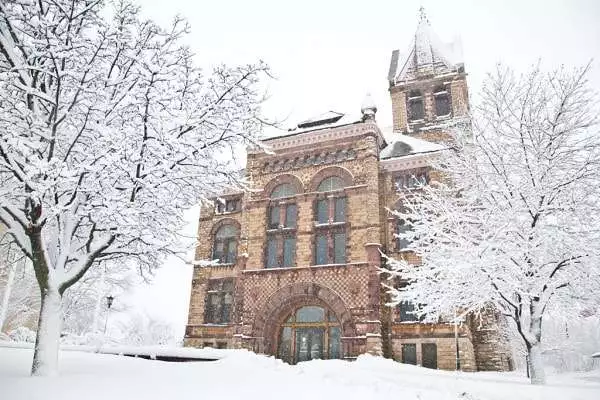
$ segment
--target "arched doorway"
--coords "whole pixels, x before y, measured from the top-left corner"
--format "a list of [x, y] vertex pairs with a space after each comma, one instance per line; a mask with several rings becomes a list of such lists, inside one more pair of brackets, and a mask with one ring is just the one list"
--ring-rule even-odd
[[334, 313], [322, 307], [314, 305], [300, 307], [293, 311], [281, 324], [278, 337], [277, 357], [291, 364], [314, 359], [336, 359], [341, 357], [341, 326]]

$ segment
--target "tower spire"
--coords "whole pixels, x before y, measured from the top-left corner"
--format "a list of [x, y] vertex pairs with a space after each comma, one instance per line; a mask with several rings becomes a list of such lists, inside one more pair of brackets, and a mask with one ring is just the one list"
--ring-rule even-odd
[[423, 5], [421, 5], [419, 9], [419, 23], [424, 23], [422, 22], [429, 24], [429, 21], [425, 11], [425, 9]]

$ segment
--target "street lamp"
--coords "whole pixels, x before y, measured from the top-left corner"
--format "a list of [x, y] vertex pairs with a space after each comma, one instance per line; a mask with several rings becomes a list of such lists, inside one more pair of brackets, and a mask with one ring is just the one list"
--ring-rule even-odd
[[110, 310], [114, 300], [114, 297], [110, 295], [106, 297], [107, 311], [105, 320], [104, 335], [106, 335], [107, 324]]

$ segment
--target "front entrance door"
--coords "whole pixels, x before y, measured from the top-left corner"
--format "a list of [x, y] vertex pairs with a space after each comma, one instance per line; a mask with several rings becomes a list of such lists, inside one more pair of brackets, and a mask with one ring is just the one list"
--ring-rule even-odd
[[296, 362], [308, 361], [314, 359], [323, 359], [324, 332], [324, 328], [296, 328], [296, 351], [295, 358]]
[[279, 334], [277, 357], [291, 364], [317, 359], [333, 359], [341, 357], [341, 331], [339, 323], [333, 314], [322, 307], [312, 306], [306, 306], [298, 309], [288, 317], [281, 327]]

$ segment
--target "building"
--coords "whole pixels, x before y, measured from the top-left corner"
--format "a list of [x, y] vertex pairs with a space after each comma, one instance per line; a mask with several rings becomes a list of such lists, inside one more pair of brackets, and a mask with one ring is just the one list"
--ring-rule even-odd
[[264, 140], [276, 154], [248, 151], [246, 172], [259, 190], [248, 193], [229, 193], [216, 200], [215, 206], [201, 209], [197, 260], [219, 259], [219, 264], [194, 268], [185, 345], [199, 347], [242, 348], [273, 355], [291, 363], [317, 358], [353, 358], [365, 352], [384, 355], [400, 361], [432, 368], [473, 370], [507, 370], [510, 365], [500, 321], [492, 311], [481, 321], [467, 321], [460, 326], [422, 323], [411, 314], [411, 304], [404, 304], [394, 309], [386, 306], [380, 270], [383, 266], [380, 251], [418, 263], [418, 257], [404, 249], [408, 243], [395, 239], [394, 232], [403, 229], [402, 222], [392, 218], [387, 209], [400, 205], [403, 190], [427, 182], [436, 173], [428, 167], [429, 156], [445, 149], [452, 137], [447, 127], [465, 118], [468, 110], [468, 94], [465, 70], [457, 44], [441, 44], [422, 13], [412, 44], [407, 53], [392, 52], [389, 77], [394, 127], [383, 131], [376, 123], [376, 108], [368, 96], [357, 117], [331, 111], [302, 122], [285, 134]]

